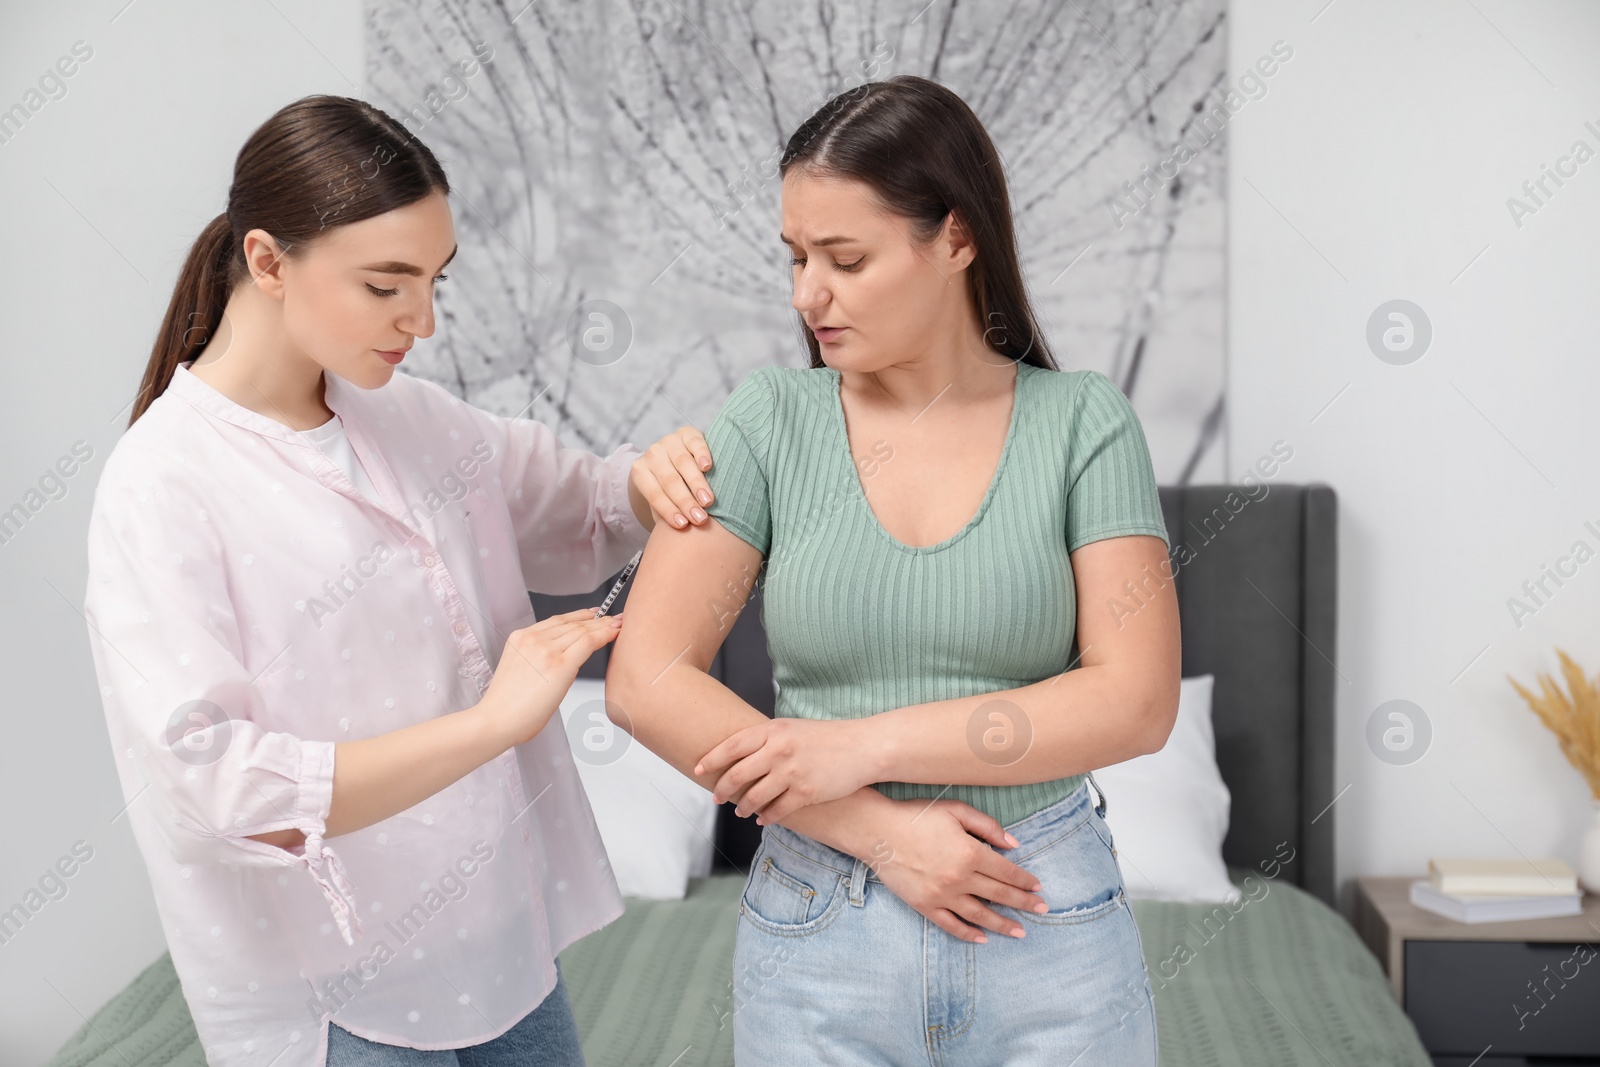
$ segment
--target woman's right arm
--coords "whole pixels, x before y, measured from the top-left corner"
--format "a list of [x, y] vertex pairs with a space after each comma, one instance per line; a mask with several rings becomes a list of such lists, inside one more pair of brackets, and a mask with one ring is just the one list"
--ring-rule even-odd
[[[652, 533], [627, 599], [627, 621], [614, 646], [606, 679], [608, 715], [636, 739], [710, 792], [716, 786], [717, 774], [696, 775], [692, 770], [705, 754], [736, 731], [766, 721], [763, 715], [706, 672], [747, 599], [762, 562], [761, 552], [714, 520], [682, 532], [659, 525]], [[984, 941], [981, 927], [1010, 934], [1022, 928], [987, 907], [987, 901], [1043, 911], [1045, 903], [1031, 892], [1038, 880], [985, 844], [1006, 848], [1005, 833], [995, 819], [959, 801], [894, 801], [868, 786], [849, 796], [799, 809], [779, 821], [784, 825], [870, 864], [890, 889], [948, 932], [967, 941]]]
[[[353, 743], [306, 739], [271, 727], [261, 690], [240, 658], [244, 631], [233, 611], [219, 534], [206, 516], [203, 486], [192, 485], [182, 469], [113, 452], [96, 490], [87, 537], [89, 574], [83, 609], [114, 756], [131, 761], [126, 803], [164, 808], [152, 821], [174, 862], [311, 868], [341, 920], [342, 933], [351, 903], [338, 879], [323, 875], [326, 838], [364, 828], [415, 805], [545, 726], [587, 656], [616, 635], [615, 618], [593, 620], [590, 608], [551, 618], [511, 633], [490, 685], [474, 707]], [[322, 843], [308, 855], [302, 849], [314, 835]]]
[[[547, 618], [510, 634], [488, 689], [478, 703], [469, 708], [366, 739], [335, 744], [332, 796], [324, 837], [329, 839], [365, 828], [411, 808], [517, 744], [531, 740], [554, 716], [583, 663], [618, 632], [621, 616], [594, 617], [591, 607]], [[291, 849], [305, 843], [305, 834], [292, 829], [247, 836], [270, 845]]]

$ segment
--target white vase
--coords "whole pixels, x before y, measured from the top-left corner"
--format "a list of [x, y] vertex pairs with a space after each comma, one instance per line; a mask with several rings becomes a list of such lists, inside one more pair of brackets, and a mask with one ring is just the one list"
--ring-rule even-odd
[[1600, 797], [1593, 801], [1593, 816], [1579, 842], [1578, 853], [1577, 874], [1580, 884], [1590, 893], [1600, 894]]

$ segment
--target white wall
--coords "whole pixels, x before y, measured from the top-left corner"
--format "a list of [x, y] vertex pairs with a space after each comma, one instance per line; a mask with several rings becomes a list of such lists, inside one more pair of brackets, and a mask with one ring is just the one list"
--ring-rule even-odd
[[[0, 110], [25, 101], [25, 93], [81, 40], [92, 53], [50, 98], [0, 148], [0, 297], [7, 351], [0, 361], [0, 512], [18, 504], [64, 456], [75, 472], [0, 549], [0, 670], [7, 682], [0, 769], [0, 911], [18, 902], [81, 840], [93, 854], [65, 880], [66, 894], [44, 906], [0, 951], [0, 1062], [11, 1067], [42, 1063], [95, 1010], [166, 950], [144, 867], [127, 825], [107, 737], [81, 612], [86, 567], [84, 539], [93, 490], [105, 457], [120, 434], [184, 254], [203, 224], [224, 208], [234, 155], [252, 129], [283, 104], [313, 91], [361, 96], [363, 61], [360, 5], [281, 0], [268, 4], [210, 4], [188, 0], [108, 0], [76, 4], [4, 4], [0, 24]], [[75, 467], [74, 443], [92, 458]]]
[[[1600, 669], [1600, 560], [1588, 562], [1518, 627], [1505, 603], [1580, 540], [1600, 550], [1600, 472], [1594, 431], [1600, 376], [1595, 354], [1596, 240], [1600, 233], [1600, 158], [1590, 160], [1518, 228], [1505, 202], [1580, 139], [1600, 153], [1600, 8], [1593, 4], [1494, 0], [1296, 0], [1236, 0], [1231, 6], [1230, 70], [1237, 76], [1281, 38], [1295, 52], [1229, 126], [1229, 470], [1240, 470], [1281, 438], [1296, 449], [1283, 478], [1331, 483], [1341, 497], [1337, 789], [1338, 870], [1342, 882], [1364, 874], [1404, 875], [1423, 871], [1431, 854], [1576, 858], [1576, 840], [1591, 811], [1587, 787], [1506, 680], [1557, 668], [1553, 646], [1565, 647], [1592, 678]], [[1419, 304], [1434, 325], [1432, 345], [1420, 360], [1400, 367], [1378, 360], [1365, 342], [1366, 321], [1377, 306], [1398, 297]], [[1423, 758], [1404, 766], [1379, 761], [1364, 735], [1370, 713], [1389, 699], [1412, 700], [1429, 719], [1434, 736]]]
[[[1595, 460], [1594, 242], [1600, 225], [1600, 158], [1589, 163], [1518, 229], [1504, 202], [1581, 138], [1600, 151], [1600, 69], [1600, 9], [1572, 3], [1335, 1], [1234, 0], [1229, 73], [1236, 79], [1280, 38], [1295, 51], [1230, 123], [1229, 471], [1240, 471], [1282, 438], [1296, 450], [1280, 477], [1334, 484], [1342, 499], [1338, 783], [1339, 875], [1415, 873], [1432, 853], [1573, 857], [1588, 791], [1504, 679], [1551, 668], [1557, 643], [1600, 672], [1600, 560], [1589, 563], [1518, 629], [1504, 603], [1581, 538], [1600, 548], [1600, 466]], [[188, 241], [223, 205], [236, 146], [275, 108], [308, 92], [361, 93], [360, 6], [293, 0], [244, 5], [112, 0], [95, 5], [8, 5], [0, 20], [0, 108], [7, 108], [80, 39], [94, 54], [0, 151], [0, 295], [10, 350], [0, 364], [0, 511], [11, 508], [80, 441], [93, 455], [0, 551], [0, 660], [9, 684], [0, 784], [0, 909], [14, 903], [81, 840], [94, 855], [0, 953], [0, 1051], [6, 1064], [41, 1063], [91, 1013], [165, 949], [141, 861], [125, 826], [80, 612], [84, 585], [83, 537], [99, 465], [117, 437]], [[1364, 340], [1370, 312], [1394, 297], [1419, 303], [1435, 327], [1427, 355], [1406, 367], [1380, 362]], [[1364, 740], [1371, 710], [1398, 697], [1422, 706], [1435, 732], [1426, 756], [1404, 767], [1380, 762]]]

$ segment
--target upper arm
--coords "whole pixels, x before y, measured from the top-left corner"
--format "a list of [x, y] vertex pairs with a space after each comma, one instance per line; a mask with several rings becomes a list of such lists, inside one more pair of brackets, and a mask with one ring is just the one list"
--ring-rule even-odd
[[1065, 534], [1077, 593], [1077, 639], [1081, 664], [1116, 670], [1129, 697], [1147, 714], [1155, 748], [1163, 743], [1175, 717], [1181, 670], [1178, 612], [1164, 516], [1143, 429], [1126, 396], [1105, 375], [1088, 371], [1081, 376], [1073, 404], [1066, 489], [1067, 517]]
[[296, 858], [250, 838], [287, 827], [322, 833], [331, 799], [335, 742], [306, 740], [267, 728], [263, 696], [242, 659], [243, 641], [231, 604], [215, 523], [202, 520], [201, 500], [172, 472], [123, 476], [107, 471], [96, 494], [88, 532], [89, 579], [84, 606], [91, 652], [115, 753], [133, 760], [139, 774], [152, 788], [149, 803], [170, 809], [154, 822], [165, 834], [173, 857], [187, 863], [222, 858], [241, 863], [289, 864]]
[[1081, 666], [1107, 669], [1117, 674], [1126, 692], [1149, 717], [1151, 751], [1163, 745], [1175, 719], [1181, 675], [1181, 637], [1175, 585], [1164, 540], [1150, 535], [1127, 535], [1097, 540], [1070, 554], [1077, 597], [1077, 636]]
[[684, 665], [706, 672], [746, 603], [764, 561], [761, 553], [714, 518], [703, 525], [678, 531], [659, 523], [651, 533], [628, 595], [625, 612], [626, 621], [613, 646], [608, 673], [608, 684], [615, 674], [627, 684], [654, 685], [671, 666]]
[[651, 534], [626, 602], [626, 623], [613, 648], [611, 666], [624, 680], [639, 677], [650, 684], [672, 663], [687, 663], [703, 671], [710, 665], [755, 584], [771, 538], [771, 514], [766, 457], [773, 421], [773, 391], [758, 370], [732, 392], [704, 433], [713, 463], [706, 476], [714, 496], [705, 525], [676, 531], [659, 523]]

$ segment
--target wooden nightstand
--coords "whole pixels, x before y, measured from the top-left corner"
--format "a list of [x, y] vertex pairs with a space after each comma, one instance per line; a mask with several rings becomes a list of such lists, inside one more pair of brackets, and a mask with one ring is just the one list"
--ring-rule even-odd
[[1465, 925], [1413, 906], [1408, 899], [1412, 878], [1358, 877], [1355, 924], [1362, 939], [1378, 957], [1390, 979], [1391, 989], [1413, 1022], [1436, 1067], [1531, 1067], [1555, 1056], [1564, 1067], [1600, 1067], [1600, 896], [1585, 894], [1583, 914], [1559, 918]]

